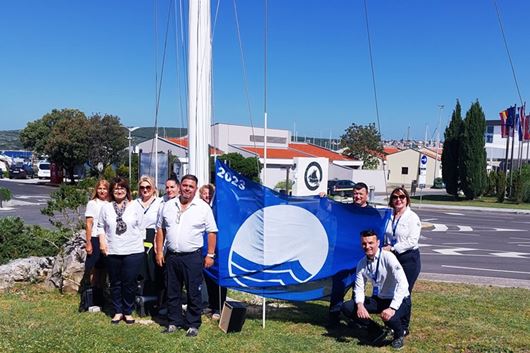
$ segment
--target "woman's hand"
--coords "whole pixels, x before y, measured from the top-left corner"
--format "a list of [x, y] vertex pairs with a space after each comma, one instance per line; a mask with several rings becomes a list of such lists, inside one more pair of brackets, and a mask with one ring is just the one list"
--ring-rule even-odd
[[387, 245], [383, 247], [383, 250], [388, 251], [392, 251], [392, 247], [391, 245]]
[[92, 255], [93, 251], [93, 247], [91, 241], [87, 241], [86, 244], [85, 248], [87, 253], [87, 255]]

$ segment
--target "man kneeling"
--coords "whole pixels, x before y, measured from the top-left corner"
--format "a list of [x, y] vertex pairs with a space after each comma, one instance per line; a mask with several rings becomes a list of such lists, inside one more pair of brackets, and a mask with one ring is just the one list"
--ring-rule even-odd
[[[394, 331], [394, 336], [391, 347], [398, 349], [403, 347], [405, 334], [401, 319], [407, 315], [410, 310], [410, 299], [407, 280], [403, 269], [393, 253], [386, 251], [382, 251], [379, 247], [380, 243], [376, 233], [371, 230], [361, 231], [361, 243], [365, 256], [357, 264], [354, 292], [354, 299], [344, 303], [342, 307], [342, 312], [359, 326], [369, 329], [377, 325], [370, 319], [370, 313], [378, 313], [386, 326]], [[365, 298], [365, 286], [370, 280], [373, 287], [373, 295]], [[384, 337], [386, 333], [382, 333], [374, 340], [378, 341]]]

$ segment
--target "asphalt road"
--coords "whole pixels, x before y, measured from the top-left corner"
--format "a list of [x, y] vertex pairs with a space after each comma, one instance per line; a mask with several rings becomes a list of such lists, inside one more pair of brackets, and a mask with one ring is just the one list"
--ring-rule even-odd
[[[422, 261], [422, 278], [460, 282], [465, 282], [523, 287], [530, 288], [530, 214], [522, 214], [484, 210], [476, 211], [459, 208], [443, 209], [432, 209], [424, 204], [421, 209], [415, 208], [423, 222], [433, 224], [432, 229], [424, 229], [420, 240]], [[13, 216], [22, 217], [27, 224], [36, 224], [52, 229], [48, 219], [39, 212], [45, 206], [50, 193], [57, 188], [35, 180], [12, 180], [0, 179], [0, 186], [9, 188], [13, 195], [13, 200], [4, 204], [4, 208], [0, 208], [0, 217]]]
[[433, 225], [432, 229], [423, 230], [421, 241], [422, 271], [423, 275], [432, 274], [445, 274], [449, 278], [466, 280], [466, 276], [479, 277], [490, 282], [496, 279], [508, 280], [504, 285], [530, 287], [530, 214], [504, 213], [492, 211], [479, 211], [460, 209], [430, 209], [424, 208], [416, 210], [423, 222], [427, 222]]
[[3, 202], [3, 208], [0, 208], [0, 217], [14, 216], [22, 218], [26, 224], [39, 225], [48, 228], [53, 228], [49, 221], [47, 216], [42, 215], [40, 211], [45, 206], [50, 198], [50, 193], [58, 188], [47, 185], [45, 182], [35, 179], [0, 179], [0, 187], [8, 188], [12, 192], [12, 197], [11, 201]]

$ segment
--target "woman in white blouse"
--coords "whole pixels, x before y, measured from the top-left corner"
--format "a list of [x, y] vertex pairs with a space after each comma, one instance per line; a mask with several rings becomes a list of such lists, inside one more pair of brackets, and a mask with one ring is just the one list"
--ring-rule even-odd
[[[419, 241], [421, 230], [421, 222], [417, 214], [410, 209], [410, 197], [405, 188], [399, 187], [392, 191], [388, 205], [392, 208], [393, 212], [392, 216], [385, 233], [385, 245], [383, 249], [394, 253], [402, 266], [406, 275], [409, 286], [409, 291], [412, 295], [412, 290], [421, 270], [421, 261], [419, 249]], [[409, 334], [409, 327], [410, 315], [404, 318], [403, 327], [405, 327], [405, 335]]]
[[93, 302], [89, 305], [103, 305], [103, 293], [104, 267], [104, 262], [101, 254], [98, 234], [97, 230], [98, 218], [102, 206], [108, 202], [110, 198], [109, 193], [110, 183], [106, 180], [102, 179], [97, 182], [90, 200], [87, 204], [85, 214], [86, 224], [85, 222], [86, 243], [85, 247], [87, 254], [85, 265], [85, 277], [86, 275], [93, 291]]
[[107, 270], [109, 275], [112, 303], [114, 310], [114, 315], [111, 322], [116, 325], [122, 320], [131, 325], [135, 322], [132, 315], [137, 289], [137, 278], [144, 260], [144, 248], [143, 243], [144, 233], [141, 227], [143, 211], [137, 202], [131, 202], [131, 193], [127, 180], [117, 176], [111, 183], [111, 190], [112, 201], [102, 207], [99, 219], [98, 231], [100, 235], [100, 247], [102, 252], [106, 257]]

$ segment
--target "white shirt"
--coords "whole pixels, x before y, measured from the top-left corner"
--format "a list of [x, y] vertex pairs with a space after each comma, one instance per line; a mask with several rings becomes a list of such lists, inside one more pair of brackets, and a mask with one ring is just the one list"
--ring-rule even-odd
[[98, 228], [98, 219], [102, 206], [108, 203], [107, 201], [96, 198], [91, 200], [87, 203], [85, 214], [85, 218], [93, 218], [91, 237], [98, 237], [99, 235], [97, 228]]
[[146, 229], [152, 228], [152, 229], [156, 228], [157, 221], [157, 217], [160, 207], [164, 200], [160, 197], [158, 197], [153, 199], [151, 203], [146, 207], [142, 206], [141, 199], [138, 199], [134, 202], [137, 202], [143, 211], [143, 218], [141, 228]]
[[163, 208], [158, 221], [157, 228], [165, 229], [166, 233], [166, 247], [169, 251], [176, 252], [192, 252], [202, 248], [204, 243], [203, 236], [204, 232], [210, 233], [219, 231], [218, 230], [212, 211], [209, 205], [199, 198], [194, 198], [186, 210], [181, 212], [182, 207], [178, 197], [167, 201], [163, 204]]
[[[388, 251], [381, 251], [380, 248], [370, 265], [368, 259], [365, 255], [358, 263], [356, 271], [356, 277], [354, 289], [356, 303], [364, 303], [365, 297], [365, 285], [369, 279], [374, 287], [378, 287], [379, 292], [377, 296], [382, 299], [392, 299], [390, 307], [396, 310], [399, 308], [404, 298], [409, 297], [408, 282], [404, 270], [394, 254]], [[376, 274], [376, 272], [378, 277], [374, 278]]]
[[406, 251], [414, 249], [418, 249], [419, 245], [418, 246], [421, 230], [421, 222], [417, 214], [407, 207], [403, 214], [396, 221], [394, 215], [392, 215], [391, 219], [387, 226], [385, 233], [385, 244], [393, 245], [395, 251], [400, 254]]
[[126, 231], [120, 235], [116, 234], [116, 221], [117, 215], [114, 209], [112, 201], [102, 206], [99, 218], [98, 229], [98, 234], [105, 234], [107, 242], [108, 250], [108, 255], [126, 255], [140, 253], [144, 252], [143, 240], [145, 235], [145, 230], [141, 228], [143, 214], [143, 210], [137, 202], [130, 202], [124, 212], [122, 218], [127, 226]]

